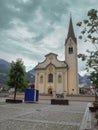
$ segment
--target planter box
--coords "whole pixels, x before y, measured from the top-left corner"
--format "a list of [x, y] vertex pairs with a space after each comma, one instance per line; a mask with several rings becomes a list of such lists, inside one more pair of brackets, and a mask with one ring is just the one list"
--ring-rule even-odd
[[6, 99], [6, 103], [22, 103], [24, 101], [20, 100], [15, 99], [17, 100], [11, 99]]
[[93, 102], [93, 105], [97, 107], [98, 107], [98, 101], [94, 101], [96, 102]]
[[96, 107], [89, 107], [89, 110], [92, 112], [96, 112]]
[[56, 105], [69, 105], [69, 100], [59, 99], [51, 99], [51, 104]]

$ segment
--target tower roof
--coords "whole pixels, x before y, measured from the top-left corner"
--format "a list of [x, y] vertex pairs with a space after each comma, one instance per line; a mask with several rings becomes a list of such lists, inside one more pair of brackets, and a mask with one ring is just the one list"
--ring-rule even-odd
[[66, 43], [70, 36], [76, 43], [76, 40], [73, 27], [72, 21], [72, 17], [70, 15], [69, 27], [67, 36]]

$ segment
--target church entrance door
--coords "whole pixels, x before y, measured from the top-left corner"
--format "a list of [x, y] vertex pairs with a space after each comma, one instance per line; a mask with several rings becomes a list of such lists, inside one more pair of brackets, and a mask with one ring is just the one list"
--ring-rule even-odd
[[52, 89], [50, 87], [48, 90], [48, 94], [52, 94]]

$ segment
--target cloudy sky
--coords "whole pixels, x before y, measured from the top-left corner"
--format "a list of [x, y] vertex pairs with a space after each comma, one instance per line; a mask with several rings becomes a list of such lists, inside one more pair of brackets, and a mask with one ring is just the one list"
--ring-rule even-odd
[[[78, 39], [79, 29], [76, 25], [76, 23], [84, 19], [88, 10], [93, 8], [96, 9], [98, 8], [98, 0], [0, 0], [0, 58], [7, 60], [9, 62], [14, 61], [18, 58], [22, 58], [26, 67], [26, 71], [27, 70], [31, 69], [36, 66], [38, 62], [42, 62], [45, 58], [44, 56], [49, 53], [52, 52], [58, 54], [58, 59], [60, 60], [64, 60], [64, 43], [67, 35], [69, 22], [70, 14], [71, 12], [72, 16], [75, 34]], [[78, 40], [78, 53], [84, 52], [88, 46], [83, 43], [83, 42]], [[85, 67], [83, 63], [79, 60], [79, 72], [84, 70]]]

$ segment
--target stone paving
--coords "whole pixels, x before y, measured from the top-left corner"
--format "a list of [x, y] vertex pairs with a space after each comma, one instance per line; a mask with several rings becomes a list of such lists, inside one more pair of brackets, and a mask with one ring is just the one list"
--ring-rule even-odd
[[79, 130], [81, 123], [82, 122], [86, 107], [88, 103], [86, 102], [69, 102], [69, 105], [51, 105], [49, 100], [47, 101], [42, 100], [37, 103], [31, 103], [13, 104], [9, 104], [2, 101], [0, 103], [0, 130]]

